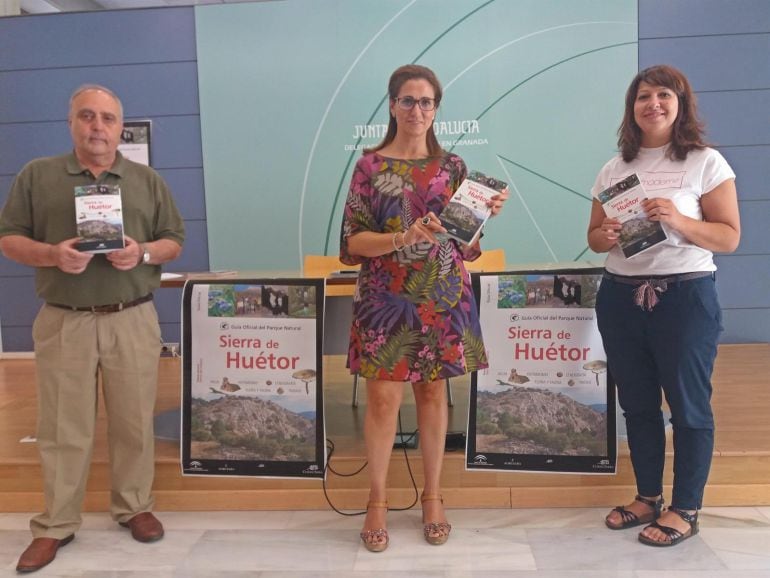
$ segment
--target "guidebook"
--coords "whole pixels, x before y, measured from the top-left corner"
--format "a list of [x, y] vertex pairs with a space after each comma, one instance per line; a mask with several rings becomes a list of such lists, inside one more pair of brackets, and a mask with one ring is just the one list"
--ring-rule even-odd
[[625, 257], [629, 258], [646, 250], [667, 239], [667, 235], [660, 222], [648, 219], [641, 205], [647, 196], [638, 175], [633, 173], [598, 194], [598, 199], [601, 203], [608, 217], [619, 219], [622, 225], [619, 235], [618, 243]]
[[76, 245], [77, 249], [84, 252], [103, 253], [124, 248], [124, 231], [122, 213], [121, 192], [118, 185], [88, 185], [74, 187], [75, 195], [76, 221], [77, 233], [80, 239]]
[[491, 214], [491, 211], [487, 204], [491, 197], [501, 192], [507, 187], [507, 183], [486, 175], [478, 171], [471, 171], [455, 192], [448, 203], [439, 216], [442, 225], [447, 231], [446, 235], [436, 235], [440, 238], [445, 237], [452, 238], [471, 246], [479, 237], [485, 223]]

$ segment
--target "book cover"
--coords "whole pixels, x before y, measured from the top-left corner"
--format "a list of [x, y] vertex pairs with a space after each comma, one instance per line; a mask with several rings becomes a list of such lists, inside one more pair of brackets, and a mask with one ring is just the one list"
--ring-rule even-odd
[[598, 199], [602, 204], [607, 216], [611, 218], [617, 218], [621, 223], [622, 227], [619, 233], [618, 243], [625, 257], [630, 258], [652, 247], [668, 238], [666, 232], [659, 221], [649, 221], [641, 205], [642, 201], [648, 197], [637, 174], [633, 173], [598, 194]]
[[76, 228], [80, 240], [76, 245], [77, 249], [84, 252], [103, 253], [124, 248], [124, 231], [122, 213], [121, 193], [118, 185], [89, 185], [75, 187]]
[[472, 245], [479, 237], [485, 223], [492, 213], [487, 204], [491, 197], [501, 192], [507, 187], [507, 183], [486, 175], [478, 171], [471, 171], [455, 192], [448, 203], [439, 216], [442, 225], [447, 231], [447, 235], [436, 235], [441, 238], [446, 237], [455, 239], [467, 245]]

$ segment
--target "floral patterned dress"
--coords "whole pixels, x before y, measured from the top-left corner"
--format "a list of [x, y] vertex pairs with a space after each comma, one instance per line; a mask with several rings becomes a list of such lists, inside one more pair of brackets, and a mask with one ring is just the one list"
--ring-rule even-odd
[[468, 247], [449, 240], [436, 245], [424, 242], [374, 258], [350, 255], [347, 250], [348, 237], [364, 231], [392, 233], [404, 230], [431, 211], [438, 216], [467, 173], [465, 164], [459, 156], [447, 153], [439, 158], [403, 160], [384, 157], [375, 152], [364, 154], [355, 167], [345, 207], [341, 233], [340, 258], [346, 264], [362, 264], [353, 302], [353, 313], [348, 360], [350, 371], [366, 378], [419, 383], [465, 374], [488, 366], [474, 297], [463, 261], [476, 259], [480, 254], [478, 244]]

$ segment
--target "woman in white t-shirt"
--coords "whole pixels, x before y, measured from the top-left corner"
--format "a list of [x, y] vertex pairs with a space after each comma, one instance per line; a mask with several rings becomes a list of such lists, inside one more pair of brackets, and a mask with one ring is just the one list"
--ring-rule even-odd
[[[630, 451], [638, 492], [632, 503], [614, 508], [605, 519], [607, 527], [618, 530], [649, 523], [639, 535], [640, 542], [653, 546], [673, 546], [698, 532], [697, 512], [700, 508], [713, 454], [714, 422], [710, 403], [712, 388], [710, 381], [721, 327], [721, 312], [716, 295], [713, 252], [733, 252], [740, 241], [740, 224], [734, 173], [720, 153], [705, 144], [702, 124], [697, 117], [695, 96], [685, 75], [670, 66], [654, 66], [641, 71], [633, 80], [626, 94], [624, 118], [618, 132], [620, 153], [602, 168], [592, 189], [594, 197], [588, 232], [589, 247], [596, 252], [608, 252], [596, 307], [599, 328], [626, 421]], [[649, 197], [641, 203], [647, 219], [661, 224], [668, 238], [626, 259], [619, 245], [621, 221], [607, 217], [597, 194], [633, 173], [637, 174]], [[661, 403], [663, 393], [670, 408], [674, 437], [674, 482], [670, 508], [663, 509], [662, 483], [666, 441]]]

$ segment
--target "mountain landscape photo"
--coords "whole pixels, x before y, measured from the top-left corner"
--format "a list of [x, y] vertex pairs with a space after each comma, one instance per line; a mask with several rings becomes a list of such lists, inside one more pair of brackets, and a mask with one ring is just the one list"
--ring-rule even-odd
[[479, 391], [477, 397], [476, 424], [476, 451], [483, 453], [580, 456], [589, 455], [607, 455], [607, 425], [606, 406], [604, 412], [583, 404], [567, 395], [549, 390], [517, 386], [498, 393]]
[[272, 461], [311, 461], [315, 459], [315, 441], [316, 423], [315, 419], [292, 412], [275, 403], [255, 397], [229, 395], [218, 399], [206, 400], [193, 397], [191, 411], [191, 459], [198, 459]]

